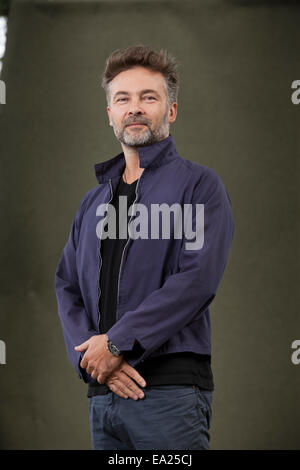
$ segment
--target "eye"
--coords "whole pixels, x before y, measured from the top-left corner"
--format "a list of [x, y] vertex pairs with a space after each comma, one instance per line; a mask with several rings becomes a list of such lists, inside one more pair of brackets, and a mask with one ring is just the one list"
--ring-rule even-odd
[[152, 100], [153, 98], [155, 101], [155, 97], [150, 95], [146, 95], [145, 98], [148, 99]]
[[128, 98], [123, 97], [125, 98], [121, 98], [117, 99], [117, 102], [126, 100]]

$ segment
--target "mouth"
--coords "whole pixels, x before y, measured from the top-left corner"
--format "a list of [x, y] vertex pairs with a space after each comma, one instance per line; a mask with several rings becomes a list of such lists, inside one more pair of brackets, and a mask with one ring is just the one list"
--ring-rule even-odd
[[133, 123], [126, 126], [127, 127], [138, 127], [145, 126], [145, 124], [137, 123]]

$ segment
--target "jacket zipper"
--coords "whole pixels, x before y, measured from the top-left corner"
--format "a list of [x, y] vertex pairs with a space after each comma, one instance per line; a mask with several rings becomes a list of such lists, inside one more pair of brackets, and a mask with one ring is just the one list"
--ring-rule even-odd
[[[125, 250], [130, 238], [128, 234], [128, 238], [125, 245], [123, 249], [120, 265], [119, 271], [118, 282], [117, 295], [116, 314], [116, 323], [118, 319], [118, 311], [119, 295], [119, 291], [120, 277], [123, 259], [124, 254]], [[139, 185], [140, 180], [145, 170], [144, 170], [142, 174], [138, 180], [135, 191], [135, 195], [136, 195], [135, 199], [132, 205], [132, 211], [133, 213], [133, 208], [138, 196], [137, 190]], [[131, 216], [127, 226], [127, 230], [128, 230], [128, 226], [130, 223], [132, 218], [132, 214]]]
[[[101, 237], [99, 240], [99, 255], [100, 263], [98, 279], [98, 300], [97, 304], [98, 320], [98, 331], [100, 334], [100, 317], [99, 304], [101, 293], [100, 280], [100, 276], [102, 264], [101, 251]], [[111, 180], [110, 178], [109, 180], [111, 192], [111, 197], [107, 204], [107, 208], [113, 197], [113, 192]], [[105, 219], [103, 219], [103, 228], [104, 226], [104, 220], [109, 216], [108, 215], [108, 213], [105, 218]]]

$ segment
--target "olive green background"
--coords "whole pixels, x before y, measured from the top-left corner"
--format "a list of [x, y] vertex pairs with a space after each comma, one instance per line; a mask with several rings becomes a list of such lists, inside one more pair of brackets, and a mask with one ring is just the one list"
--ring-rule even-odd
[[138, 43], [149, 45], [157, 50], [166, 48], [181, 61], [178, 118], [171, 128], [180, 156], [216, 169], [231, 196], [236, 229], [227, 267], [216, 298], [211, 307], [212, 335], [212, 363], [215, 385], [210, 449], [300, 449], [299, 386], [300, 367], [291, 363], [292, 341], [300, 339], [299, 302], [299, 232], [298, 228], [300, 107], [291, 102], [291, 82], [300, 78], [299, 50], [300, 34], [300, 9], [294, 2], [226, 1], [123, 1], [65, 2], [40, 0], [25, 3], [13, 1], [8, 22], [7, 47], [1, 79], [6, 82], [6, 104], [0, 106], [1, 202], [0, 258], [1, 264], [0, 290], [1, 298], [0, 337], [7, 346], [7, 363], [0, 366], [0, 449], [90, 449], [87, 385], [80, 381], [67, 358], [54, 292], [54, 273], [82, 195], [97, 185], [93, 165], [119, 154], [121, 148], [108, 123], [105, 98], [100, 82], [105, 60], [113, 50]]

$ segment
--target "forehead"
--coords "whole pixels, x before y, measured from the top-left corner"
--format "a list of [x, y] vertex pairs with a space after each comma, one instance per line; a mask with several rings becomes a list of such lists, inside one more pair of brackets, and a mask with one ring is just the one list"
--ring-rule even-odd
[[111, 82], [111, 92], [112, 96], [119, 91], [125, 91], [129, 93], [135, 93], [140, 91], [144, 89], [151, 89], [155, 90], [160, 94], [165, 94], [165, 81], [163, 75], [159, 72], [148, 69], [147, 68], [138, 66], [125, 71], [119, 73]]

